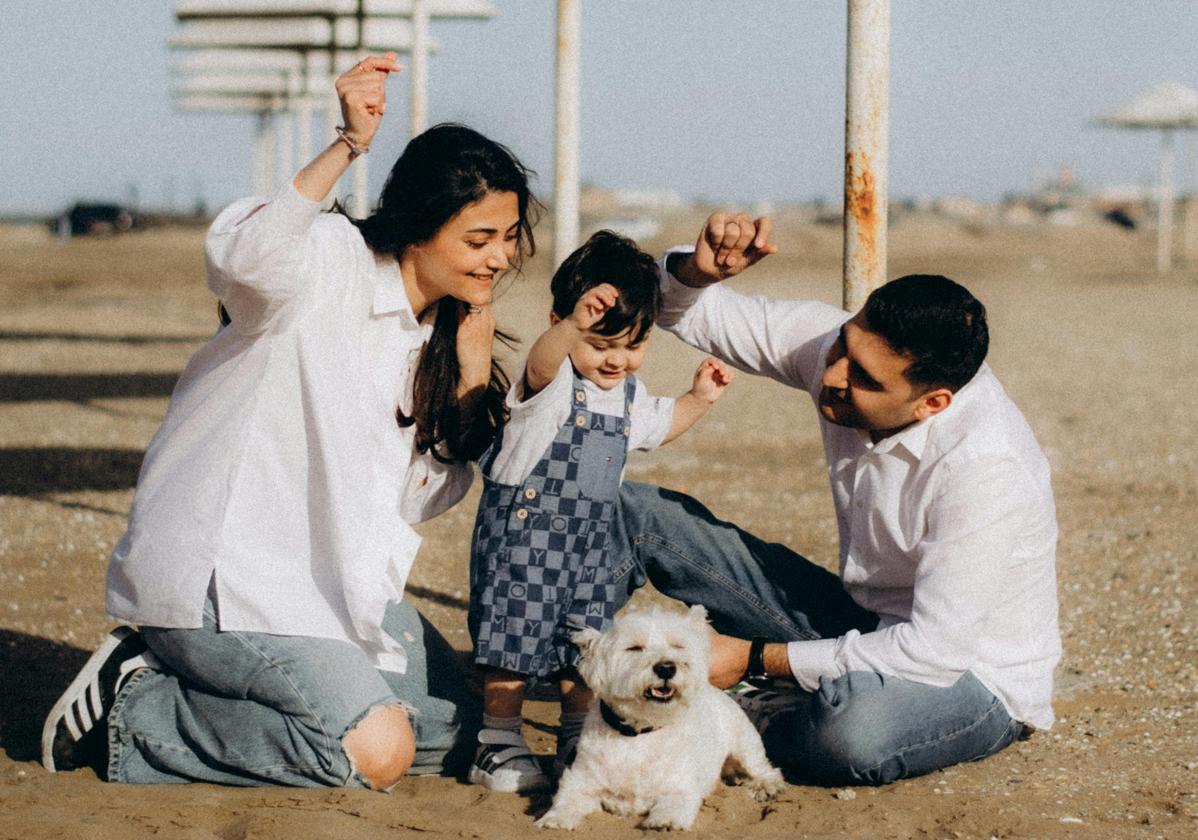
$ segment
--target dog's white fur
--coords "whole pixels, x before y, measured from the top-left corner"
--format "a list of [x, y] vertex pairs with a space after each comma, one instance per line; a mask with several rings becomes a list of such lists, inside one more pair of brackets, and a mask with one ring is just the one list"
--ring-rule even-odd
[[573, 765], [565, 770], [550, 809], [536, 822], [538, 827], [573, 829], [588, 814], [599, 808], [621, 816], [645, 815], [641, 827], [653, 829], [690, 829], [705, 797], [725, 777], [745, 776], [745, 785], [758, 801], [773, 799], [786, 787], [780, 772], [767, 761], [760, 736], [735, 701], [708, 682], [710, 636], [704, 607], [694, 606], [685, 615], [656, 609], [624, 614], [603, 635], [590, 628], [573, 635], [582, 653], [578, 670], [590, 688], [633, 730], [653, 729], [634, 736], [622, 734], [602, 719], [597, 701], [588, 712]]

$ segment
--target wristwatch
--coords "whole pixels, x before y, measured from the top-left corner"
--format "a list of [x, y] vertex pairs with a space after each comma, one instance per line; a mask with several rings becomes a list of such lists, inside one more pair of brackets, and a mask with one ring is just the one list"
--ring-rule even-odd
[[769, 678], [765, 668], [763, 654], [766, 638], [761, 636], [756, 636], [751, 639], [746, 671], [742, 677], [742, 680], [755, 684], [767, 682]]

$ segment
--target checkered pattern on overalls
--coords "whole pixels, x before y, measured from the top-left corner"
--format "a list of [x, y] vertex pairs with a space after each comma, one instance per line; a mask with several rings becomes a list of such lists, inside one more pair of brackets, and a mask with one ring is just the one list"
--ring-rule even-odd
[[569, 640], [570, 633], [586, 625], [604, 631], [614, 617], [616, 594], [614, 576], [607, 562], [608, 534], [615, 512], [621, 474], [626, 457], [635, 379], [626, 378], [624, 416], [589, 412], [582, 381], [575, 372], [571, 412], [531, 474], [519, 487], [492, 482], [489, 472], [502, 441], [502, 435], [482, 459], [484, 482], [472, 543], [470, 606], [467, 619], [474, 645], [474, 662], [542, 679], [577, 663], [578, 650]]

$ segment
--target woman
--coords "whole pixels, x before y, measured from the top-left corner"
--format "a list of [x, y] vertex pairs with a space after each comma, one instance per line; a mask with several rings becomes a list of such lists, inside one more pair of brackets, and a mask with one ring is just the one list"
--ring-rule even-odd
[[407, 772], [441, 772], [461, 749], [468, 760], [478, 711], [449, 647], [409, 604], [397, 604], [420, 539], [409, 525], [456, 504], [470, 484], [473, 460], [494, 438], [507, 382], [491, 359], [494, 326], [489, 307], [495, 279], [534, 247], [527, 172], [506, 149], [461, 126], [439, 126], [414, 139], [395, 165], [375, 214], [363, 221], [320, 212], [320, 204], [356, 156], [366, 152], [383, 116], [387, 75], [400, 69], [391, 55], [367, 58], [336, 81], [344, 123], [334, 141], [272, 198], [240, 200], [217, 217], [205, 241], [209, 281], [232, 320], [192, 358], [177, 386], [164, 423], [147, 450], [127, 531], [108, 568], [108, 612], [140, 627], [115, 629], [50, 713], [43, 735], [43, 761], [51, 771], [92, 763], [112, 781], [391, 787]]

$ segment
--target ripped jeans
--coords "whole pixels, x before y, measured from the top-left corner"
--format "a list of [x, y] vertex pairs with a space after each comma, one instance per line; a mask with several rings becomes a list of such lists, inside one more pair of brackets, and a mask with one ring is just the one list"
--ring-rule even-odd
[[403, 644], [409, 660], [407, 674], [377, 671], [358, 648], [344, 641], [233, 631], [217, 632], [211, 598], [205, 606], [202, 629], [141, 628], [144, 639], [167, 670], [139, 670], [120, 692], [109, 715], [109, 781], [131, 783], [203, 782], [241, 786], [262, 785], [367, 787], [352, 767], [340, 739], [377, 705], [401, 705], [407, 709], [416, 740], [416, 757], [409, 774], [451, 773], [464, 769], [472, 754], [481, 715], [481, 697], [469, 687], [464, 667], [446, 640], [408, 602], [390, 605], [383, 627]]

